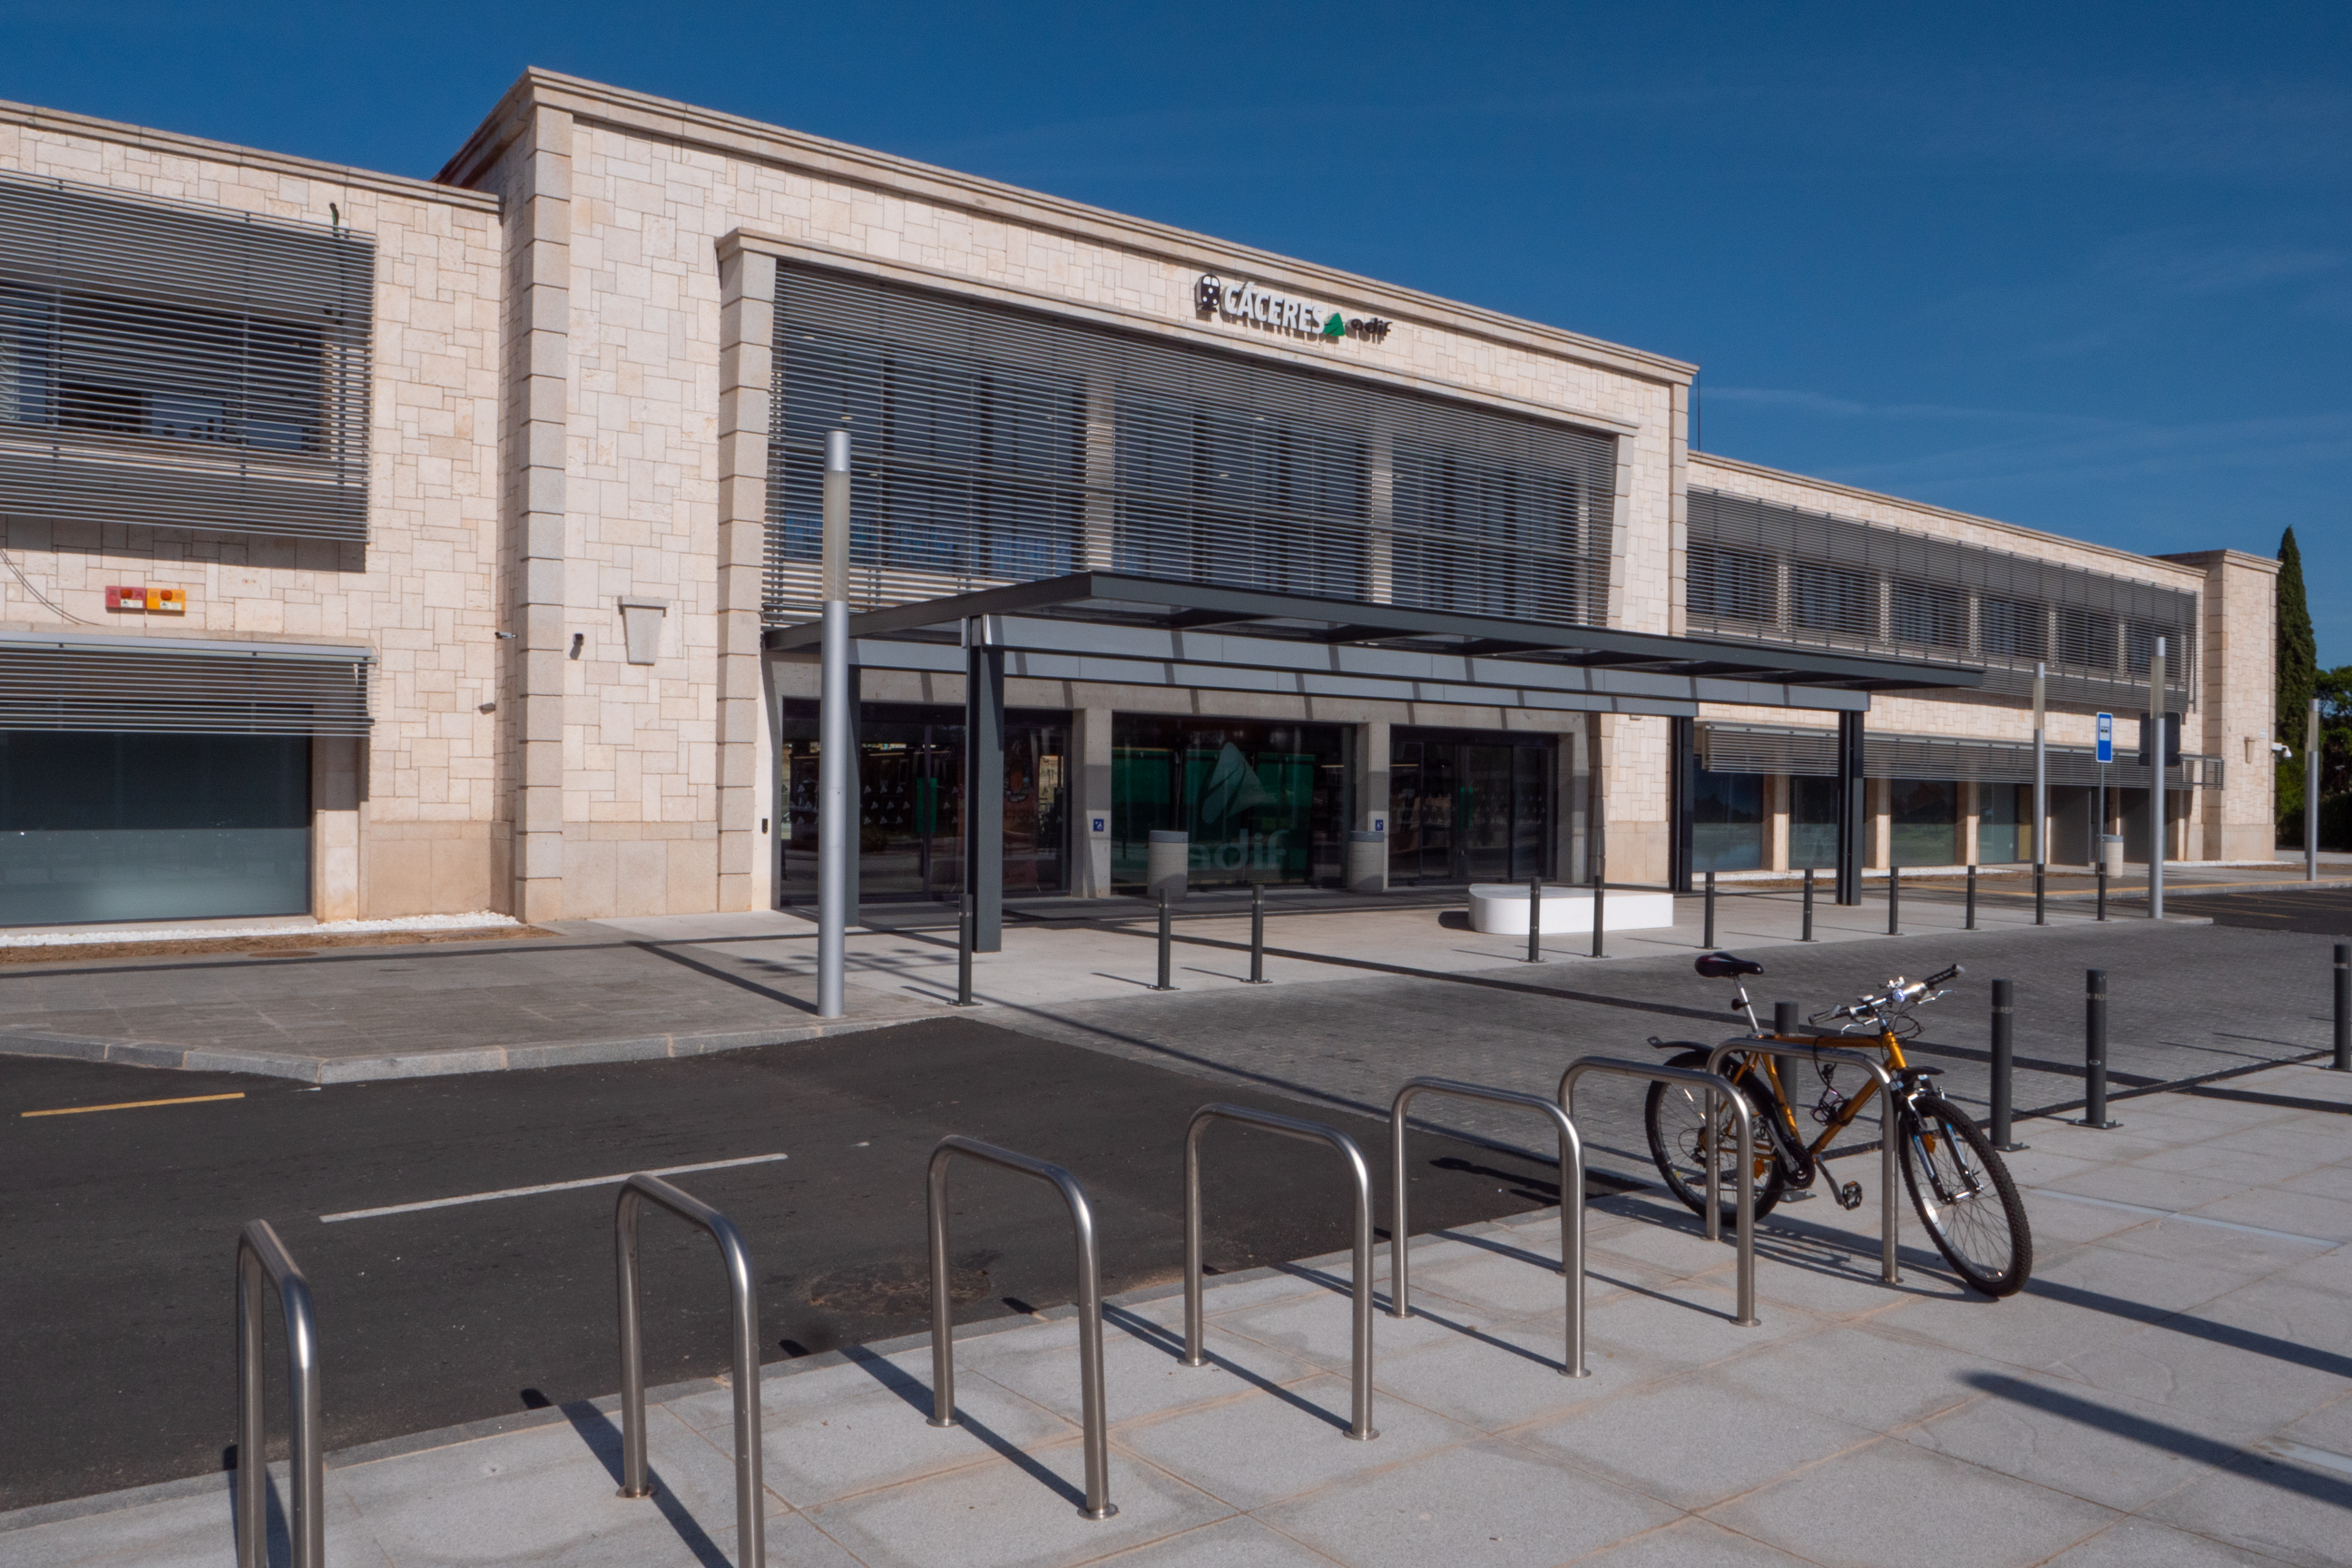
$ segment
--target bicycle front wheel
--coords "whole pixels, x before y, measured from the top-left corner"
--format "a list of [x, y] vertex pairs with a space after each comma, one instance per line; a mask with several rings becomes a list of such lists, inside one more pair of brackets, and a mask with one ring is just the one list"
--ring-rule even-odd
[[2018, 1292], [2030, 1276], [2032, 1252], [2030, 1226], [2022, 1201], [2003, 1161], [1976, 1122], [1948, 1100], [1932, 1091], [1921, 1094], [1901, 1116], [1898, 1130], [1903, 1171], [1915, 1207], [1939, 1251], [1970, 1288], [1997, 1300]]
[[[1645, 1101], [1645, 1127], [1654, 1163], [1669, 1190], [1696, 1214], [1705, 1216], [1708, 1113], [1706, 1091], [1685, 1082], [1653, 1081]], [[1759, 1114], [1751, 1131], [1755, 1158], [1754, 1215], [1759, 1220], [1773, 1209], [1784, 1194], [1787, 1178], [1761, 1118], [1778, 1113], [1778, 1101], [1761, 1079], [1749, 1074], [1739, 1085]], [[1719, 1174], [1721, 1222], [1727, 1235], [1737, 1226], [1737, 1120], [1727, 1106], [1717, 1110], [1713, 1139]], [[1704, 1069], [1708, 1057], [1705, 1051], [1688, 1051], [1671, 1058], [1670, 1067]]]

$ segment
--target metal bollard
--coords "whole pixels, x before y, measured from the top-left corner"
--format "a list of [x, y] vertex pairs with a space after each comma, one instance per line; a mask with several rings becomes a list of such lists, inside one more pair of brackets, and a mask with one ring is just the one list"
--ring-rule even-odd
[[1801, 1025], [1798, 1005], [1788, 1000], [1775, 1003], [1773, 1032], [1776, 1037], [1784, 1039], [1792, 1039], [1797, 1037]]
[[1978, 867], [1971, 863], [1967, 869], [1965, 910], [1965, 930], [1971, 931], [1977, 930], [1978, 895]]
[[1717, 872], [1711, 869], [1706, 872], [1705, 891], [1703, 947], [1711, 952], [1716, 944], [1717, 920]]
[[1172, 939], [1171, 914], [1166, 889], [1162, 888], [1159, 892], [1157, 954], [1158, 958], [1157, 983], [1150, 989], [1164, 992], [1175, 990], [1171, 983], [1171, 952]]
[[2096, 868], [2096, 920], [2103, 922], [2107, 920], [2108, 884], [2108, 873], [2105, 858], [2103, 853]]
[[1245, 984], [1269, 984], [1263, 975], [1265, 949], [1263, 883], [1253, 884], [1250, 976]]
[[2013, 981], [1996, 978], [1992, 983], [1991, 1051], [1991, 1125], [1990, 1135], [1994, 1146], [2004, 1152], [2020, 1151], [2028, 1147], [2012, 1140], [2013, 1105]]
[[2038, 926], [2046, 924], [2045, 894], [2045, 866], [2037, 862], [2034, 868], [2034, 923]]
[[2332, 1070], [2352, 1073], [2352, 943], [2337, 942], [2334, 949], [2334, 1026]]
[[1541, 893], [1542, 886], [1540, 877], [1528, 879], [1528, 919], [1527, 960], [1531, 963], [1540, 962]]
[[1592, 923], [1591, 957], [1597, 959], [1604, 957], [1604, 914], [1605, 883], [1603, 872], [1596, 867], [1592, 879]]
[[1815, 870], [1810, 868], [1805, 870], [1802, 908], [1802, 921], [1801, 941], [1810, 942], [1815, 940], [1813, 932], [1814, 916]]
[[967, 891], [961, 897], [959, 919], [958, 994], [954, 1006], [968, 1007], [976, 1005], [972, 994], [972, 975], [976, 922], [973, 895]]
[[2085, 1113], [2075, 1124], [2104, 1130], [2117, 1128], [2121, 1123], [2107, 1118], [2106, 1048], [2107, 1045], [2107, 987], [2105, 971], [2093, 969], [2086, 971], [2085, 1032]]
[[1900, 867], [1889, 864], [1889, 894], [1887, 935], [1901, 935], [1900, 914]]

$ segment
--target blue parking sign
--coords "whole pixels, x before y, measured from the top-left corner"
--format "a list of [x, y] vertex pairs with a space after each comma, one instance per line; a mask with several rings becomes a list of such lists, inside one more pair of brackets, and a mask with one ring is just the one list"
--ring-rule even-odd
[[2114, 760], [2114, 721], [2112, 713], [2102, 712], [2095, 714], [2096, 736], [2096, 762], [2102, 765], [2110, 764]]

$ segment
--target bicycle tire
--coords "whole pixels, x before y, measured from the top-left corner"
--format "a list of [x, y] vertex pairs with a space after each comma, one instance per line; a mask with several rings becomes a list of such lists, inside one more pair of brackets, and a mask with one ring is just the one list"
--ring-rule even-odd
[[[1684, 1083], [1653, 1080], [1644, 1102], [1644, 1125], [1654, 1163], [1668, 1190], [1702, 1219], [1706, 1215], [1705, 1168], [1698, 1156], [1697, 1134], [1705, 1126], [1704, 1091]], [[1783, 1198], [1788, 1173], [1761, 1126], [1753, 1130], [1759, 1165], [1754, 1194], [1754, 1217], [1760, 1221]], [[1728, 1231], [1737, 1225], [1736, 1139], [1727, 1112], [1722, 1116], [1717, 1158], [1722, 1172], [1720, 1199], [1723, 1226]], [[1739, 1085], [1760, 1118], [1778, 1114], [1779, 1101], [1760, 1077]], [[1696, 1050], [1677, 1054], [1666, 1065], [1705, 1070], [1708, 1053]]]
[[[1971, 1117], [1931, 1089], [1917, 1096], [1897, 1120], [1902, 1167], [1915, 1209], [1940, 1253], [1969, 1288], [1996, 1300], [2017, 1293], [2030, 1278], [2032, 1260], [2032, 1233], [2024, 1205], [2004, 1162]], [[1971, 1161], [1983, 1180], [1972, 1178], [1968, 1167]]]

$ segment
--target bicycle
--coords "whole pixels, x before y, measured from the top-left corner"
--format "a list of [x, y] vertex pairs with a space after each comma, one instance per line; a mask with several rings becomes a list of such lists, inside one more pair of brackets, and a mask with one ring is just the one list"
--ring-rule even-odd
[[[1889, 980], [1880, 991], [1809, 1018], [1813, 1033], [1776, 1035], [1759, 1026], [1742, 976], [1763, 973], [1762, 964], [1719, 952], [1699, 957], [1694, 967], [1703, 978], [1736, 981], [1732, 1011], [1746, 1013], [1753, 1038], [1824, 1047], [1880, 1049], [1898, 1102], [1894, 1123], [1904, 1175], [1915, 1209], [1940, 1253], [1971, 1289], [1997, 1300], [2020, 1290], [2031, 1274], [2032, 1247], [2030, 1225], [2015, 1183], [1984, 1131], [1932, 1083], [1942, 1068], [1906, 1062], [1899, 1042], [1921, 1032], [1912, 1010], [1938, 997], [1963, 969], [1958, 964], [1921, 981]], [[1827, 1150], [1878, 1090], [1875, 1078], [1846, 1095], [1834, 1083], [1835, 1063], [1815, 1063], [1823, 1089], [1809, 1111], [1822, 1131], [1808, 1144], [1801, 1132], [1781, 1058], [1734, 1052], [1720, 1068], [1754, 1105], [1754, 1214], [1758, 1218], [1827, 1175]], [[1669, 1190], [1696, 1214], [1706, 1212], [1706, 1149], [1714, 1151], [1724, 1194], [1733, 1190], [1737, 1136], [1728, 1105], [1716, 1107], [1712, 1129], [1706, 1090], [1660, 1081], [1648, 1090], [1643, 1119], [1653, 1156]], [[1654, 1048], [1683, 1050], [1670, 1065], [1705, 1068], [1711, 1048], [1691, 1041], [1651, 1037]], [[1861, 1185], [1827, 1182], [1842, 1207], [1852, 1211], [1864, 1202]], [[1729, 1199], [1724, 1198], [1724, 1224], [1735, 1223]]]

